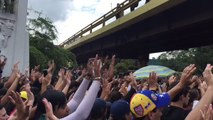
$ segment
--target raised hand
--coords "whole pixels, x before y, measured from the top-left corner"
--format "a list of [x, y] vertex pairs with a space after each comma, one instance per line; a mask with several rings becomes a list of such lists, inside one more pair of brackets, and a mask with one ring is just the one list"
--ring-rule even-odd
[[162, 92], [167, 92], [167, 86], [165, 82], [161, 85], [162, 89]]
[[35, 81], [35, 80], [40, 78], [41, 74], [39, 71], [40, 65], [35, 66], [32, 70], [31, 68], [31, 72], [30, 76], [33, 81]]
[[70, 86], [71, 82], [73, 76], [71, 71], [69, 70], [67, 70], [65, 79], [67, 84], [69, 84]]
[[108, 100], [108, 99], [110, 96], [110, 94], [112, 90], [112, 84], [110, 83], [108, 83], [105, 90], [106, 94], [106, 95], [104, 99], [104, 100]]
[[41, 77], [40, 75], [39, 82], [42, 83], [44, 79], [44, 75], [42, 75]]
[[16, 74], [16, 78], [19, 79], [21, 78], [21, 75], [18, 71]]
[[168, 80], [168, 84], [170, 85], [176, 81], [177, 77], [173, 75], [171, 76], [170, 76]]
[[94, 77], [94, 70], [93, 63], [94, 59], [92, 58], [91, 58], [88, 60], [87, 67], [88, 76], [93, 77]]
[[205, 80], [208, 86], [213, 86], [213, 77], [212, 70], [213, 66], [211, 64], [207, 64], [207, 65], [203, 73], [204, 80]]
[[48, 67], [49, 67], [47, 71], [49, 72], [47, 73], [53, 73], [55, 68], [55, 65], [54, 60], [50, 60], [52, 61], [48, 61]]
[[148, 84], [151, 85], [149, 84], [153, 84], [157, 83], [157, 78], [158, 78], [156, 73], [155, 72], [151, 72], [149, 75]]
[[19, 67], [18, 67], [20, 62], [19, 61], [15, 64], [14, 64], [13, 68], [13, 72], [18, 72], [19, 71]]
[[61, 68], [59, 72], [58, 71], [58, 76], [63, 78], [65, 74], [65, 72], [64, 68]]
[[33, 106], [33, 105], [35, 98], [33, 94], [30, 89], [30, 87], [25, 87], [27, 94], [28, 99], [27, 102], [27, 106]]
[[107, 100], [110, 94], [111, 90], [112, 83], [109, 83], [107, 79], [104, 79], [102, 83], [102, 91], [101, 98], [105, 100]]
[[30, 111], [30, 107], [32, 107], [32, 106], [28, 104], [27, 105], [28, 101], [23, 102], [23, 101], [20, 96], [19, 93], [12, 91], [11, 94], [11, 96], [9, 96], [10, 101], [14, 104], [15, 104], [17, 111], [17, 119], [23, 120], [29, 117]]
[[104, 60], [103, 65], [104, 67], [108, 62], [108, 57], [110, 56], [106, 56]]
[[198, 84], [199, 86], [199, 81], [200, 83], [198, 76], [194, 75], [193, 75], [191, 79], [192, 82], [193, 80], [193, 82], [190, 86], [190, 88], [193, 88], [197, 86]]
[[156, 73], [155, 72], [151, 72], [149, 75], [148, 82], [149, 88], [150, 90], [154, 90], [158, 89], [158, 85], [157, 80], [158, 77]]
[[4, 55], [3, 58], [4, 56], [4, 60], [1, 60], [0, 58], [0, 68], [3, 69], [6, 63], [7, 59]]
[[195, 72], [196, 68], [194, 64], [192, 64], [188, 66], [183, 70], [180, 80], [180, 84], [186, 86], [184, 85], [189, 85], [194, 82], [195, 79], [190, 79], [194, 72]]
[[39, 71], [40, 65], [38, 65], [34, 67], [35, 72], [36, 71]]
[[126, 96], [128, 92], [127, 88], [126, 87], [126, 83], [123, 83], [120, 88], [119, 91], [123, 96]]
[[114, 72], [115, 58], [117, 56], [113, 55], [111, 61], [111, 63], [109, 69], [109, 80], [113, 80], [112, 79], [114, 76]]
[[102, 77], [103, 79], [107, 79], [109, 82], [109, 72], [107, 68], [104, 68], [102, 71]]
[[132, 87], [136, 90], [137, 90], [137, 83], [135, 78], [132, 72], [129, 74], [129, 78], [131, 81], [131, 83], [130, 83]]
[[95, 79], [97, 77], [101, 77], [101, 61], [102, 60], [98, 59], [98, 55], [96, 55], [96, 56], [93, 63], [94, 67], [94, 73]]
[[202, 90], [203, 89], [205, 92], [207, 89], [207, 85], [205, 81], [203, 81], [200, 86]]
[[29, 77], [29, 67], [26, 67], [25, 70], [25, 74], [23, 74], [27, 77]]
[[[213, 101], [213, 93], [212, 95], [213, 87], [213, 77], [212, 70], [213, 66], [211, 64], [207, 64], [207, 65], [203, 73], [204, 80], [206, 81], [208, 87], [207, 88], [207, 89], [201, 98], [199, 102], [194, 109], [190, 112], [186, 118], [186, 120], [193, 120], [197, 119], [202, 120], [200, 119], [207, 120], [212, 120], [213, 116], [212, 105], [210, 105], [208, 111], [206, 106], [205, 108], [205, 105], [208, 105], [212, 103]], [[207, 112], [203, 112], [203, 114], [199, 114], [200, 110], [207, 110]]]
[[199, 81], [198, 89], [200, 90], [201, 96], [202, 97], [205, 93], [207, 89], [208, 86], [207, 85], [205, 81], [201, 81], [199, 78], [200, 83]]
[[52, 77], [52, 73], [48, 73], [44, 78], [43, 82], [45, 82], [45, 84], [49, 85], [51, 83]]
[[211, 103], [208, 107], [207, 104], [203, 110], [200, 110], [202, 118], [202, 120], [213, 120], [213, 112], [212, 105]]
[[86, 69], [85, 68], [80, 72], [82, 72], [81, 75], [83, 77], [85, 77], [88, 73]]
[[45, 106], [46, 113], [46, 117], [50, 120], [58, 120], [58, 118], [53, 114], [53, 110], [52, 105], [45, 97], [42, 101]]

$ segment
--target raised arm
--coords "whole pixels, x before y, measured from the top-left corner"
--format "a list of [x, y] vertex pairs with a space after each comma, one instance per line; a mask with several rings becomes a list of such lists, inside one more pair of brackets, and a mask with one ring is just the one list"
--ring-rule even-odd
[[6, 56], [2, 55], [0, 57], [3, 56], [4, 58], [4, 60], [1, 60], [0, 58], [0, 77], [2, 77], [3, 70], [7, 60]]
[[39, 78], [42, 84], [40, 94], [42, 94], [47, 90], [47, 86], [51, 84], [50, 83], [52, 78], [52, 73], [48, 73], [45, 77], [43, 75]]
[[65, 80], [65, 84], [66, 82], [65, 86], [62, 91], [66, 96], [69, 89], [71, 82], [72, 78], [72, 74], [71, 71], [67, 71], [66, 77]]
[[[100, 88], [100, 81], [98, 80], [95, 81], [94, 80], [87, 94], [80, 104], [76, 111], [74, 113], [70, 114], [67, 116], [61, 119], [60, 120], [86, 120], [89, 115], [95, 101], [97, 95]], [[50, 120], [59, 120], [53, 113], [52, 106], [53, 105], [44, 98], [43, 101], [43, 102], [45, 106], [46, 112], [46, 117]], [[86, 107], [86, 111], [85, 109]]]
[[167, 92], [170, 96], [172, 100], [180, 91], [181, 91], [183, 87], [192, 83], [193, 82], [190, 78], [194, 72], [195, 72], [196, 68], [194, 64], [192, 64], [188, 66], [183, 70], [180, 80], [180, 81], [177, 85]]
[[65, 71], [62, 67], [58, 73], [58, 77], [59, 77], [57, 82], [55, 86], [56, 91], [60, 86], [62, 84], [63, 84], [64, 81], [63, 81], [65, 73]]
[[19, 62], [15, 63], [17, 64], [14, 64], [11, 75], [10, 76], [6, 83], [5, 82], [4, 87], [9, 88], [12, 84], [16, 77], [17, 72], [18, 74], [19, 68], [18, 69]]
[[210, 105], [213, 101], [213, 92], [212, 94], [213, 88], [213, 77], [212, 70], [213, 66], [209, 64], [208, 64], [205, 69], [203, 73], [204, 80], [205, 80], [208, 86], [206, 91], [204, 95], [199, 102], [195, 108], [196, 109], [194, 109], [190, 112], [186, 118], [186, 120], [202, 120], [202, 115], [200, 111], [206, 108], [204, 107]]
[[[67, 104], [72, 114], [75, 110], [76, 110], [78, 106], [81, 102], [85, 95], [85, 93], [89, 85], [89, 78], [94, 76], [94, 72], [95, 72], [93, 61], [95, 59], [89, 59], [87, 65], [87, 73], [84, 74], [87, 74], [83, 81], [80, 85], [76, 92], [71, 100], [72, 101], [67, 102], [69, 103]], [[96, 56], [96, 64], [97, 62], [97, 57], [99, 56]]]
[[[93, 63], [94, 73], [94, 80], [90, 88], [82, 101], [74, 113], [71, 114], [66, 117], [65, 117], [60, 120], [86, 120], [90, 113], [96, 98], [100, 88], [101, 82], [100, 83], [101, 79], [101, 64], [100, 66], [101, 61], [97, 59], [99, 58], [98, 57], [96, 54], [96, 57]], [[86, 111], [85, 109], [86, 107]]]
[[[69, 87], [66, 85], [70, 83], [67, 81], [71, 81], [72, 78], [72, 74], [70, 70], [68, 70], [67, 69], [66, 74], [62, 82], [59, 86], [60, 87], [56, 88], [56, 90], [61, 91], [63, 91], [63, 89]], [[68, 90], [68, 89], [67, 88], [67, 90]]]
[[11, 91], [15, 91], [17, 87], [20, 77], [20, 75], [18, 72], [15, 77], [15, 79], [10, 87], [7, 91], [7, 93], [3, 96], [1, 100], [1, 104], [5, 105], [9, 100], [9, 98], [8, 97]]
[[18, 92], [16, 92], [12, 91], [10, 97], [9, 95], [10, 100], [16, 107], [16, 115], [14, 116], [9, 116], [14, 118], [8, 119], [10, 120], [15, 118], [15, 120], [25, 120], [29, 119], [29, 118], [32, 108], [34, 100], [34, 96], [32, 92], [29, 89], [25, 91], [27, 91], [28, 100], [24, 102], [21, 98]]
[[79, 87], [71, 100], [71, 102], [70, 100], [67, 104], [69, 108], [71, 113], [72, 113], [76, 110], [78, 106], [81, 102], [85, 95], [85, 93], [89, 85], [89, 83], [90, 81], [86, 79], [85, 78]]
[[[93, 82], [89, 90], [84, 98], [74, 113], [71, 114], [66, 117], [65, 117], [60, 120], [86, 120], [86, 119], [89, 115], [94, 103], [101, 85], [100, 81], [93, 81]], [[86, 107], [86, 111], [85, 109]]]

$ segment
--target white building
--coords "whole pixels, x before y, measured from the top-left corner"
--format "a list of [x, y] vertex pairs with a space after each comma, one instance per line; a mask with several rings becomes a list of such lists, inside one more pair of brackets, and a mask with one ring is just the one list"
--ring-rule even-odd
[[3, 76], [9, 76], [13, 67], [13, 66], [16, 62], [20, 61], [19, 66], [21, 72], [24, 72], [25, 68], [29, 66], [29, 36], [26, 28], [27, 10], [27, 4], [28, 0], [0, 0], [0, 48], [1, 52], [0, 55], [3, 55], [7, 57], [7, 62], [3, 71]]

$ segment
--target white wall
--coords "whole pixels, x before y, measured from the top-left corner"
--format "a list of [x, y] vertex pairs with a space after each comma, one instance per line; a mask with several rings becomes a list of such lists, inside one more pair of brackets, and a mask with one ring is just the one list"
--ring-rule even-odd
[[19, 67], [21, 72], [24, 72], [25, 68], [29, 66], [29, 37], [28, 33], [26, 29], [27, 9], [27, 6], [28, 0], [18, 0], [16, 1], [15, 18], [15, 23], [14, 30], [11, 37], [9, 38], [8, 43], [6, 48], [2, 48], [1, 50], [3, 55], [4, 55], [8, 58], [7, 61], [6, 65], [3, 71], [3, 76], [9, 76], [13, 67], [14, 64], [18, 61], [20, 61]]

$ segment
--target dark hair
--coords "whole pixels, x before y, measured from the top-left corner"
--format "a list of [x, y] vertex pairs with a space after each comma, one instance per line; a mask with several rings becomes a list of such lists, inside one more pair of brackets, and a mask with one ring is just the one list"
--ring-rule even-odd
[[111, 114], [111, 119], [114, 120], [126, 120], [125, 115], [122, 116], [118, 118], [114, 116]]
[[[189, 93], [190, 88], [187, 86], [185, 86], [172, 100], [172, 102], [177, 102], [183, 94], [184, 97], [185, 96]], [[175, 81], [177, 82], [173, 82], [169, 87], [169, 91], [171, 89], [178, 84], [179, 81]]]
[[4, 108], [4, 107], [1, 103], [0, 106], [0, 110]]
[[118, 81], [114, 81], [112, 84], [112, 88], [117, 88], [115, 87], [119, 86], [119, 82]]
[[33, 106], [37, 105], [37, 102], [40, 95], [40, 91], [39, 88], [35, 87], [31, 87], [31, 91], [33, 94], [35, 98], [33, 105]]
[[78, 88], [80, 84], [78, 84], [80, 83], [74, 80], [72, 80], [72, 85], [71, 83], [70, 88], [76, 87], [77, 88]]
[[4, 96], [7, 92], [7, 88], [4, 87], [0, 89], [0, 96]]
[[106, 103], [105, 101], [99, 98], [98, 97], [95, 101], [95, 102], [92, 109], [90, 113], [90, 119], [93, 120], [94, 120], [105, 117], [105, 113], [107, 108]]
[[48, 89], [48, 90], [44, 92], [38, 100], [37, 108], [35, 116], [35, 120], [38, 120], [41, 115], [45, 113], [46, 113], [45, 108], [45, 107], [42, 101], [43, 99], [44, 98], [45, 98], [52, 104], [53, 112], [58, 108], [64, 108], [66, 105], [67, 101], [66, 97], [63, 92], [51, 89]]
[[52, 85], [56, 85], [58, 78], [54, 75], [53, 74], [51, 81], [50, 85], [51, 84]]
[[128, 102], [124, 100], [118, 100], [113, 103], [112, 104], [110, 110], [110, 115], [113, 120], [126, 120], [125, 115], [129, 114], [131, 113], [130, 108], [130, 106]]
[[4, 106], [5, 109], [8, 115], [12, 113], [14, 111], [15, 107], [15, 105], [10, 101], [8, 101]]
[[0, 88], [1, 90], [4, 86], [4, 83], [0, 83]]
[[119, 92], [119, 88], [115, 89], [111, 92], [110, 97], [110, 102], [113, 103], [113, 102], [118, 100], [122, 98], [124, 96]]
[[194, 88], [190, 90], [189, 93], [189, 105], [191, 102], [192, 104], [194, 100], [199, 100], [200, 96], [199, 90], [195, 88]]
[[35, 81], [32, 85], [32, 87], [37, 87], [39, 90], [40, 92], [41, 88], [41, 84], [38, 79], [36, 80]]

